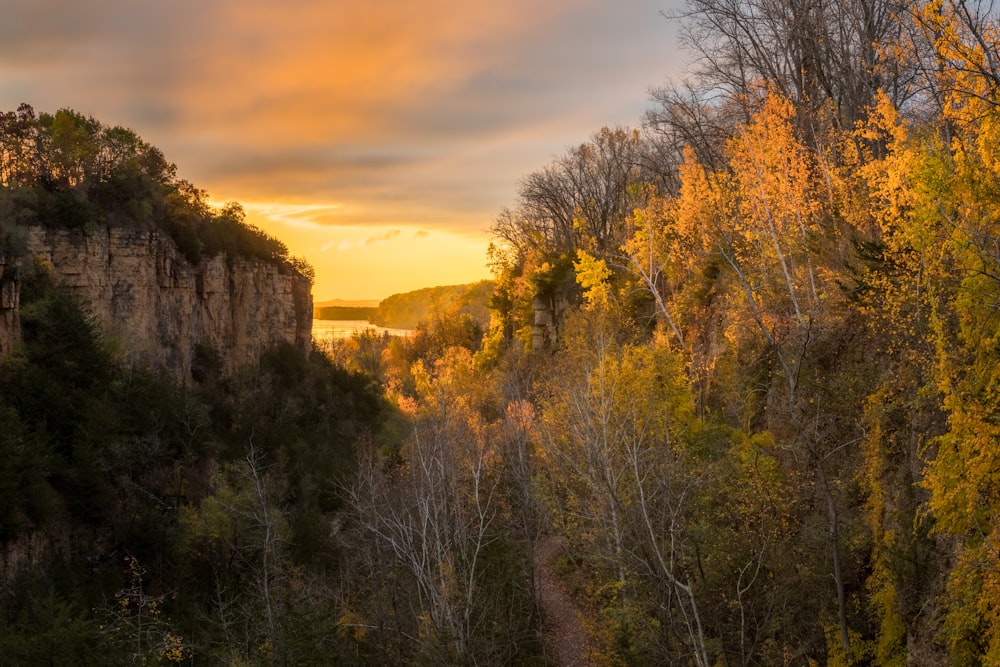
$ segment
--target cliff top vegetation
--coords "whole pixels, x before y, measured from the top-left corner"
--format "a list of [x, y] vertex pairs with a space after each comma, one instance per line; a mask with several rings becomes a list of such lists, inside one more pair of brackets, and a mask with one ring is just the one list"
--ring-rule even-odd
[[313, 279], [314, 271], [306, 261], [291, 256], [284, 243], [245, 221], [244, 209], [234, 201], [217, 208], [209, 205], [207, 192], [178, 177], [176, 165], [168, 161], [160, 150], [141, 139], [134, 131], [118, 126], [109, 126], [67, 108], [52, 113], [37, 113], [29, 104], [21, 104], [15, 111], [0, 112], [0, 252], [17, 254], [23, 249], [18, 228], [27, 224], [86, 229], [95, 225], [151, 225], [166, 231], [193, 265], [199, 263], [204, 256], [223, 254], [263, 260]]

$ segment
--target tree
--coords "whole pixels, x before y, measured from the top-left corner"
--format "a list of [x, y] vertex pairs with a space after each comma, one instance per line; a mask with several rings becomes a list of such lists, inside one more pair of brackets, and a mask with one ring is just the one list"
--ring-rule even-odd
[[952, 129], [974, 129], [982, 117], [978, 113], [982, 108], [996, 105], [1000, 88], [1000, 63], [995, 52], [996, 44], [997, 17], [992, 2], [981, 0], [942, 0], [920, 1], [914, 0], [907, 5], [907, 16], [911, 22], [910, 49], [915, 55], [923, 85], [924, 94], [930, 107], [927, 114], [945, 122], [945, 129], [953, 122]]
[[[507, 249], [494, 249], [494, 256], [506, 251], [510, 256], [497, 267], [516, 278], [512, 311], [524, 310], [533, 314], [533, 320], [524, 324], [535, 327], [532, 344], [535, 350], [550, 349], [557, 339], [562, 313], [573, 300], [574, 281], [571, 266], [578, 250], [585, 250], [601, 259], [617, 253], [629, 234], [627, 226], [630, 214], [650, 192], [641, 186], [645, 147], [639, 132], [622, 128], [603, 128], [586, 143], [572, 149], [548, 166], [525, 177], [520, 184], [517, 207], [500, 213], [492, 231]], [[501, 272], [496, 279], [502, 283], [508, 280]], [[509, 320], [510, 312], [499, 316]]]
[[741, 121], [747, 122], [769, 87], [798, 106], [803, 130], [819, 119], [826, 104], [832, 105], [836, 127], [849, 131], [879, 90], [886, 92], [896, 104], [904, 103], [911, 94], [915, 62], [896, 48], [906, 27], [894, 3], [885, 1], [849, 0], [833, 3], [810, 0], [689, 0], [682, 15], [685, 27], [684, 41], [695, 54], [697, 79], [709, 90], [717, 91], [726, 101], [743, 110]]
[[[399, 452], [398, 461], [386, 460], [370, 452], [361, 457], [358, 479], [350, 495], [364, 552], [371, 575], [383, 579], [388, 571], [396, 586], [383, 594], [394, 596], [391, 603], [383, 603], [382, 609], [392, 609], [391, 618], [372, 627], [393, 634], [390, 645], [406, 640], [426, 659], [452, 663], [470, 661], [506, 662], [530, 634], [524, 626], [534, 615], [524, 616], [520, 608], [530, 596], [526, 565], [510, 557], [517, 552], [506, 535], [501, 486], [502, 460], [493, 428], [480, 417], [472, 356], [468, 349], [452, 347], [430, 367], [419, 360], [414, 370], [417, 393], [411, 434]], [[368, 603], [378, 602], [380, 592]]]
[[906, 208], [895, 231], [895, 246], [904, 250], [928, 318], [937, 359], [933, 372], [942, 407], [947, 415], [947, 430], [931, 443], [923, 485], [931, 493], [925, 504], [937, 534], [950, 537], [949, 551], [953, 554], [944, 606], [944, 632], [953, 661], [1000, 661], [1000, 620], [992, 602], [1000, 592], [1000, 582], [995, 575], [1000, 537], [997, 530], [1000, 503], [992, 481], [1000, 468], [1000, 462], [995, 455], [997, 398], [996, 356], [993, 343], [999, 331], [994, 308], [1000, 289], [1000, 255], [997, 251], [996, 213], [1000, 204], [1000, 175], [995, 162], [996, 105], [975, 95], [956, 110], [959, 118], [978, 105], [983, 116], [976, 125], [958, 125], [950, 146], [933, 138], [903, 144], [899, 149], [909, 177], [895, 194]]
[[517, 210], [500, 215], [493, 232], [523, 253], [533, 247], [540, 247], [550, 253], [571, 252], [581, 248], [599, 252], [612, 249], [624, 239], [624, 221], [636, 202], [633, 186], [638, 180], [643, 147], [638, 131], [623, 128], [602, 128], [590, 141], [572, 149], [545, 168], [524, 178], [519, 187], [519, 200]]
[[38, 149], [39, 143], [35, 111], [30, 105], [21, 104], [16, 111], [4, 112], [0, 117], [0, 185], [12, 188], [32, 187], [37, 184], [40, 170]]
[[67, 189], [82, 186], [85, 181], [94, 177], [96, 168], [95, 164], [100, 147], [97, 141], [100, 127], [96, 120], [67, 109], [60, 109], [53, 117], [43, 113], [40, 119], [41, 125], [51, 137], [49, 150], [52, 156], [49, 165], [54, 187]]
[[[606, 267], [582, 254], [577, 274], [587, 291], [588, 309], [572, 319], [553, 367], [564, 369], [552, 377], [542, 421], [546, 447], [553, 459], [549, 467], [562, 501], [560, 509], [569, 538], [590, 542], [583, 549], [597, 558], [627, 597], [629, 581], [646, 580], [654, 586], [654, 596], [667, 603], [663, 630], [677, 634], [677, 646], [668, 639], [660, 658], [690, 659], [700, 666], [711, 664], [683, 528], [688, 480], [678, 442], [691, 416], [691, 405], [679, 363], [667, 350], [627, 343], [603, 282], [608, 276]], [[633, 628], [632, 642], [644, 633], [641, 628]]]
[[127, 583], [101, 611], [104, 618], [100, 630], [121, 664], [182, 664], [192, 657], [191, 649], [164, 618], [162, 608], [166, 595], [151, 595], [144, 589], [144, 579], [148, 573], [135, 557], [130, 555], [125, 558], [126, 575]]
[[[849, 424], [853, 404], [831, 399], [826, 356], [846, 329], [840, 291], [836, 281], [842, 258], [849, 256], [848, 237], [852, 232], [831, 213], [839, 206], [837, 161], [826, 160], [799, 137], [796, 108], [776, 92], [764, 99], [748, 123], [736, 127], [725, 147], [726, 168], [711, 169], [699, 163], [693, 151], [687, 151], [677, 197], [636, 212], [636, 234], [625, 248], [630, 267], [654, 300], [673, 337], [691, 357], [694, 378], [706, 377], [706, 392], [716, 396], [742, 386], [746, 393], [729, 398], [746, 433], [765, 428], [789, 453], [788, 465], [812, 476], [827, 518], [828, 544], [837, 603], [839, 645], [843, 651], [850, 649], [847, 591], [848, 573], [841, 554], [842, 501], [838, 491], [844, 483], [830, 476], [837, 460], [851, 455], [850, 445], [858, 440], [858, 431]], [[733, 368], [723, 343], [759, 370]], [[688, 323], [673, 315], [682, 312]]]

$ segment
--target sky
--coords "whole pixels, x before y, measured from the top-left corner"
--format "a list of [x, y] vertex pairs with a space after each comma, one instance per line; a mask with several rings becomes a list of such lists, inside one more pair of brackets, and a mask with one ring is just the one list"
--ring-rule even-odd
[[310, 260], [316, 271], [314, 299], [375, 299], [428, 286], [466, 283], [490, 277], [486, 257], [490, 226], [503, 208], [515, 204], [518, 181], [606, 126], [638, 126], [650, 103], [648, 90], [680, 76], [684, 64], [675, 23], [663, 15], [677, 11], [677, 0], [159, 0], [0, 0], [0, 109], [12, 110], [25, 101], [39, 112], [70, 108], [103, 122], [131, 128], [178, 166], [178, 174], [208, 192], [214, 202], [239, 201], [249, 221], [285, 242], [292, 254]]

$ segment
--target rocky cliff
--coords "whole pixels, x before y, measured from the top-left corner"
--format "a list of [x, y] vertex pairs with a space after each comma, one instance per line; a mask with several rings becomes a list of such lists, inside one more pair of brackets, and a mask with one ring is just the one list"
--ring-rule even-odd
[[[59, 282], [78, 298], [107, 335], [121, 341], [129, 358], [163, 369], [182, 382], [190, 377], [197, 350], [214, 352], [226, 373], [255, 362], [261, 351], [278, 342], [287, 342], [307, 351], [311, 340], [312, 302], [309, 280], [288, 267], [266, 262], [222, 255], [204, 258], [197, 266], [191, 264], [168, 235], [156, 228], [101, 226], [89, 230], [36, 227], [26, 229], [27, 260], [50, 264]], [[9, 340], [16, 335], [17, 282], [9, 269], [0, 263], [0, 329], [6, 329], [7, 346], [0, 331], [0, 352], [9, 348]]]
[[0, 358], [6, 356], [19, 338], [20, 332], [18, 315], [19, 301], [19, 282], [18, 277], [20, 265], [20, 261], [0, 253]]

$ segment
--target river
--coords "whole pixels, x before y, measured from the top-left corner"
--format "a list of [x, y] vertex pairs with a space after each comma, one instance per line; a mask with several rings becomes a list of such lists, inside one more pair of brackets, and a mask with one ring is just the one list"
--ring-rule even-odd
[[364, 320], [325, 320], [313, 319], [312, 335], [315, 342], [320, 342], [351, 337], [354, 333], [372, 329], [380, 333], [385, 332], [393, 336], [411, 336], [414, 330], [378, 327]]

